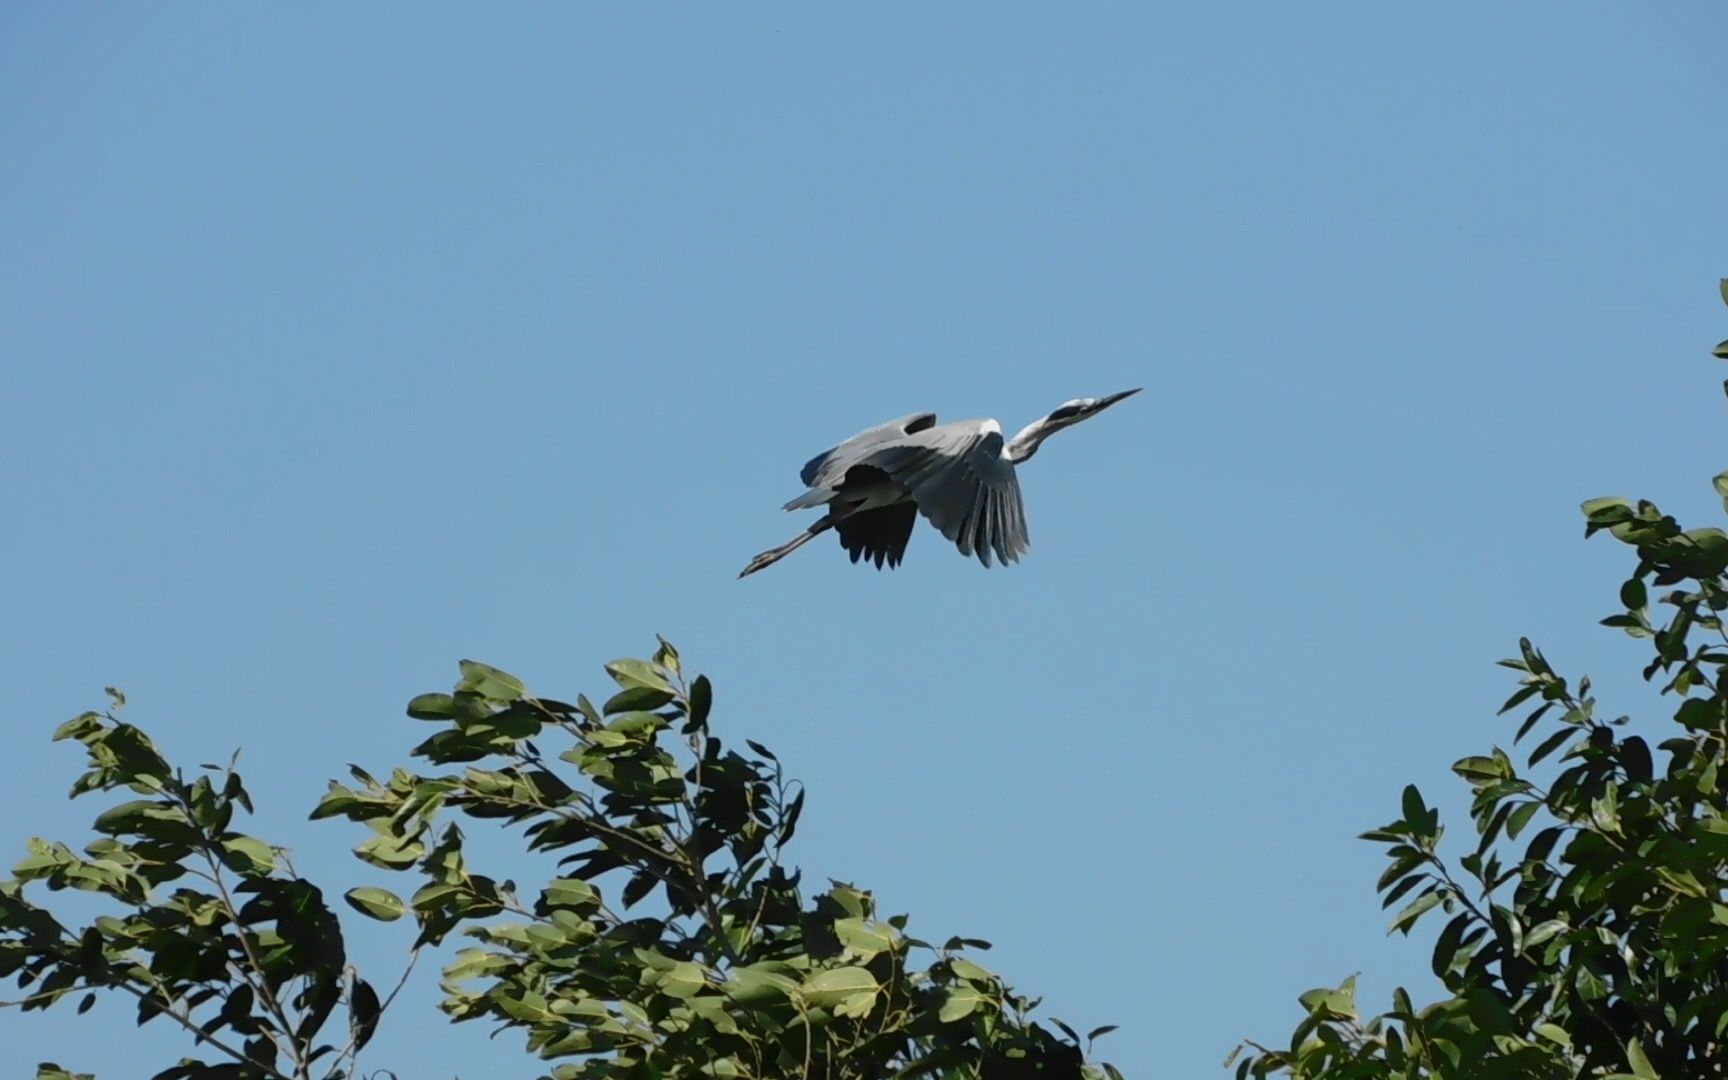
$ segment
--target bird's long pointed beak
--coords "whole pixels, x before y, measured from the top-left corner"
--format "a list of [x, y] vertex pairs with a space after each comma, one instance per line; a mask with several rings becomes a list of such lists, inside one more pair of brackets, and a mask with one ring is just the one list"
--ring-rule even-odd
[[1109, 395], [1100, 399], [1098, 407], [1100, 410], [1140, 392], [1144, 388], [1136, 388]]

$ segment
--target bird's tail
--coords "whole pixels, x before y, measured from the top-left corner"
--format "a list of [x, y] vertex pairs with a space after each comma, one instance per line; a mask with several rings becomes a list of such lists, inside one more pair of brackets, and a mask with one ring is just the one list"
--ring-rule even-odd
[[771, 566], [819, 535], [833, 527], [834, 521], [831, 515], [825, 515], [801, 533], [786, 543], [777, 547], [763, 552], [754, 557], [738, 576], [742, 578]]
[[811, 509], [833, 501], [834, 491], [824, 488], [811, 488], [799, 496], [783, 505], [782, 509], [786, 511], [805, 509]]

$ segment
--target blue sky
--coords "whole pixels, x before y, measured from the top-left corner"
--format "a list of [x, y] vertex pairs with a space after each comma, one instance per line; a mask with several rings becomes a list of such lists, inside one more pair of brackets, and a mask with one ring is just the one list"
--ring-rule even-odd
[[[1075, 1025], [1122, 1024], [1102, 1049], [1133, 1076], [1209, 1076], [1239, 1037], [1287, 1034], [1299, 991], [1360, 971], [1371, 1002], [1400, 981], [1426, 993], [1426, 941], [1387, 940], [1373, 885], [1382, 860], [1354, 835], [1395, 815], [1400, 786], [1415, 780], [1469, 833], [1448, 763], [1511, 734], [1492, 714], [1511, 684], [1491, 663], [1530, 633], [1565, 670], [1595, 672], [1611, 707], [1645, 708], [1635, 645], [1590, 625], [1611, 610], [1627, 556], [1582, 537], [1577, 502], [1604, 493], [1650, 496], [1694, 523], [1715, 523], [1724, 426], [1712, 344], [1726, 336], [1720, 51], [1728, 16], [1713, 4], [1145, 4], [597, 5], [9, 6], [0, 17], [0, 545], [12, 570], [0, 640], [12, 672], [0, 812], [15, 853], [29, 832], [80, 840], [97, 804], [64, 801], [79, 756], [46, 736], [115, 683], [133, 698], [128, 712], [188, 765], [242, 747], [264, 834], [334, 892], [378, 878], [344, 854], [358, 834], [303, 818], [346, 761], [388, 768], [425, 732], [400, 712], [414, 692], [448, 687], [461, 656], [497, 663], [552, 697], [603, 688], [602, 662], [670, 638], [717, 683], [719, 732], [768, 743], [812, 791], [796, 854], [812, 879], [853, 879], [931, 939], [965, 933], [997, 942], [985, 961]], [[779, 511], [808, 455], [865, 426], [918, 409], [1020, 425], [1066, 399], [1138, 386], [1147, 392], [1052, 442], [1022, 473], [1034, 552], [1016, 568], [982, 571], [921, 526], [899, 573], [859, 569], [825, 541], [742, 583], [736, 570], [803, 524]], [[0, 1013], [6, 1066], [50, 1058], [115, 1079], [178, 1053], [179, 1041], [106, 1004], [87, 1016]], [[418, 981], [365, 1060], [408, 1076], [527, 1075], [517, 1039], [439, 1023], [431, 978]], [[361, 959], [383, 978], [395, 939], [355, 916]]]

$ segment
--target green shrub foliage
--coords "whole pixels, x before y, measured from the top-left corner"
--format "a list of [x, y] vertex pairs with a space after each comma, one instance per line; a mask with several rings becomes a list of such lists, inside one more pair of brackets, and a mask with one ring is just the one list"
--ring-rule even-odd
[[[710, 728], [713, 689], [705, 677], [686, 678], [678, 653], [663, 640], [651, 660], [619, 659], [605, 668], [618, 689], [599, 704], [539, 697], [508, 672], [465, 660], [453, 691], [415, 696], [407, 713], [432, 729], [411, 755], [430, 772], [401, 768], [332, 782], [311, 817], [352, 821], [367, 832], [353, 852], [362, 862], [409, 878], [404, 888], [354, 887], [336, 901], [373, 920], [412, 919], [419, 930], [402, 970], [378, 983], [350, 965], [331, 896], [299, 875], [282, 850], [233, 827], [253, 807], [233, 762], [185, 776], [140, 729], [117, 718], [124, 700], [64, 724], [55, 737], [82, 742], [90, 764], [72, 792], [130, 795], [102, 812], [84, 850], [36, 838], [0, 892], [0, 975], [16, 979], [25, 1011], [117, 993], [135, 1000], [140, 1024], [163, 1018], [183, 1028], [199, 1052], [157, 1073], [157, 1080], [216, 1077], [346, 1080], [423, 951], [444, 956], [442, 1008], [451, 1020], [517, 1030], [554, 1080], [607, 1077], [1121, 1077], [1113, 1066], [1087, 1062], [1091, 1041], [1059, 1021], [1033, 1022], [1035, 1006], [972, 957], [989, 943], [955, 937], [936, 945], [908, 935], [905, 915], [881, 916], [871, 893], [842, 882], [811, 890], [785, 859], [806, 795], [760, 743], [729, 747]], [[461, 819], [504, 823], [556, 871], [541, 887], [525, 890], [469, 865]], [[117, 912], [71, 927], [36, 900], [36, 886], [103, 893]], [[47, 1062], [37, 1078], [80, 1076]]]

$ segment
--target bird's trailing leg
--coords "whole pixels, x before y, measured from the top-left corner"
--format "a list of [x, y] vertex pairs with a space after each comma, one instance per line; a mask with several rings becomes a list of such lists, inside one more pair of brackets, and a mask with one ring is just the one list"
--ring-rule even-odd
[[739, 575], [740, 579], [774, 564], [835, 525], [835, 516], [829, 513], [813, 523], [808, 528], [788, 542], [775, 548], [763, 552], [754, 557]]

